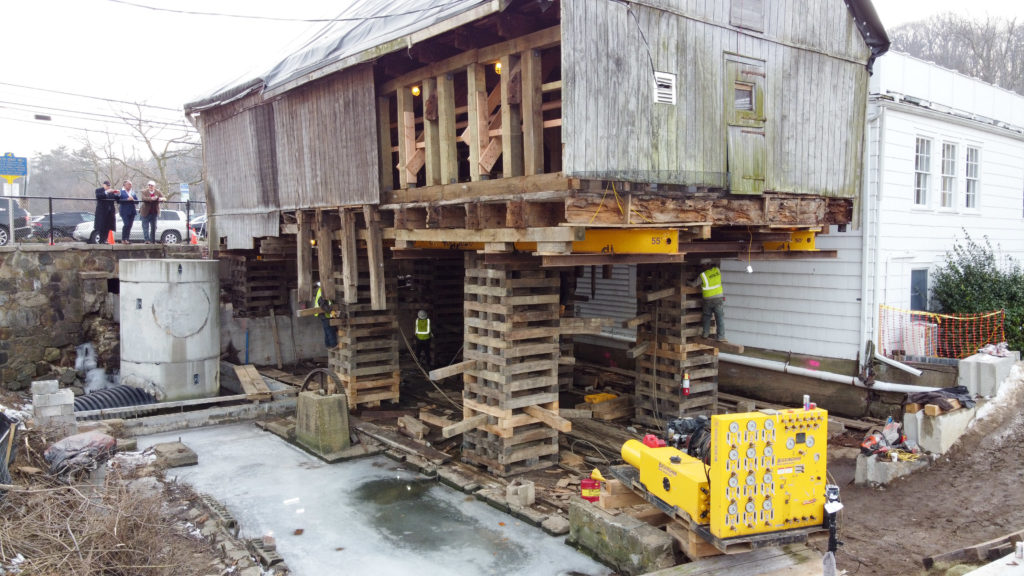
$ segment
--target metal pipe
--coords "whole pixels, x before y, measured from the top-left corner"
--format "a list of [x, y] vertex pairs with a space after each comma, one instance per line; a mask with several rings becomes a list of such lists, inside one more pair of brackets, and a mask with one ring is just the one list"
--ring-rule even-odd
[[891, 359], [880, 354], [876, 351], [874, 354], [874, 358], [879, 361], [909, 373], [916, 377], [921, 377], [922, 371], [900, 362], [893, 359]]
[[725, 361], [750, 367], [761, 368], [783, 373], [787, 373], [836, 383], [852, 385], [863, 388], [890, 392], [905, 393], [924, 392], [938, 390], [936, 388], [878, 381], [874, 382], [872, 386], [868, 386], [854, 376], [846, 376], [829, 372], [813, 370], [792, 366], [788, 363], [726, 353], [719, 353], [719, 359]]

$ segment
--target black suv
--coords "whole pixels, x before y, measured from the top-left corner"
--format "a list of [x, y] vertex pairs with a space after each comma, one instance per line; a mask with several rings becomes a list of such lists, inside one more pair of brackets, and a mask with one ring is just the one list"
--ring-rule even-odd
[[[53, 212], [52, 219], [53, 234], [54, 238], [71, 238], [75, 228], [83, 222], [90, 222], [94, 220], [94, 214], [91, 212], [77, 211], [69, 211], [65, 212]], [[48, 238], [50, 234], [51, 218], [49, 214], [37, 216], [32, 219], [31, 224], [33, 231], [33, 237], [42, 238]]]
[[[31, 216], [29, 212], [20, 206], [17, 202], [13, 202], [14, 207], [13, 216], [13, 224], [16, 240], [23, 240], [30, 237], [32, 230], [30, 220]], [[5, 246], [9, 244], [11, 240], [10, 228], [11, 224], [9, 209], [13, 199], [9, 197], [0, 197], [0, 246]]]

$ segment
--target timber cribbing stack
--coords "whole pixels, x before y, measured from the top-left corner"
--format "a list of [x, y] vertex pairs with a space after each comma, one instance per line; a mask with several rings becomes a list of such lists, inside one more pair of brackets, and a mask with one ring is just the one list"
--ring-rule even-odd
[[559, 300], [559, 274], [557, 270], [540, 268], [535, 257], [506, 258], [499, 264], [484, 264], [482, 256], [470, 252], [466, 257], [465, 286], [465, 359], [476, 364], [464, 372], [464, 420], [485, 415], [486, 421], [463, 435], [463, 460], [485, 467], [494, 474], [506, 476], [556, 465], [558, 456], [558, 432], [526, 412], [542, 408], [558, 414]]
[[[716, 411], [718, 362], [717, 349], [692, 342], [692, 338], [701, 334], [701, 301], [699, 289], [687, 286], [687, 268], [679, 265], [639, 265], [637, 272], [638, 314], [647, 320], [637, 326], [637, 346], [647, 346], [636, 359], [636, 421], [649, 426], [662, 426], [665, 421], [684, 416], [713, 415]], [[683, 395], [683, 378], [687, 372], [690, 378], [690, 396]]]
[[[396, 307], [397, 279], [393, 269], [388, 268], [385, 277], [386, 310], [372, 310], [370, 302], [370, 283], [369, 264], [364, 251], [358, 258], [358, 304], [339, 304], [340, 316], [331, 322], [338, 327], [339, 346], [329, 351], [329, 366], [337, 375], [345, 387], [350, 409], [360, 405], [375, 407], [385, 400], [397, 402], [399, 398], [399, 388], [400, 378], [398, 348], [398, 324]], [[386, 268], [391, 267], [393, 261], [387, 261]]]

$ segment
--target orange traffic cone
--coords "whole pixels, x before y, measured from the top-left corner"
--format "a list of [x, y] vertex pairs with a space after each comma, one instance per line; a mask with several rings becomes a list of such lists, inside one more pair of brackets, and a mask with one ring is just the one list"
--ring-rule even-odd
[[108, 236], [106, 242], [106, 243], [111, 245], [115, 244], [115, 240], [114, 231], [112, 230], [108, 232]]
[[189, 231], [189, 243], [192, 245], [197, 245], [198, 243], [198, 239], [197, 235], [194, 230], [190, 228]]

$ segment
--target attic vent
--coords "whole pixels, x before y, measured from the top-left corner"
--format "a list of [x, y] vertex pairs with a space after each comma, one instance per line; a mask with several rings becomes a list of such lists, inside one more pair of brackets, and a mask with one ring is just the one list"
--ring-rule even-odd
[[655, 102], [673, 105], [676, 105], [677, 98], [676, 91], [676, 75], [670, 73], [654, 72], [655, 88]]

